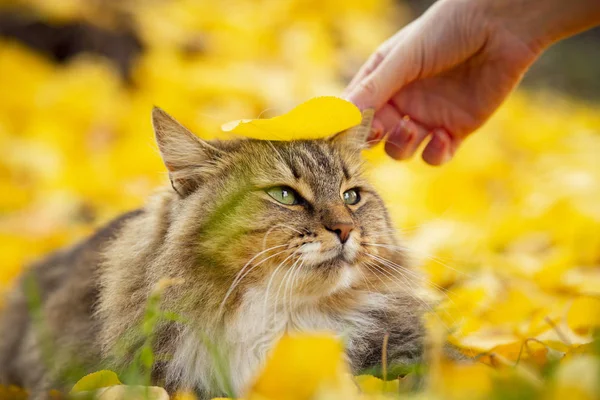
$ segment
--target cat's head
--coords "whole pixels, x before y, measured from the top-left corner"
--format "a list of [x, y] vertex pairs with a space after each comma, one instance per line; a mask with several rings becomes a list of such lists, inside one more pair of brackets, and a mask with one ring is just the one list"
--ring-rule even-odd
[[249, 289], [263, 290], [265, 296], [282, 297], [282, 290], [298, 299], [312, 299], [356, 286], [377, 286], [383, 293], [398, 281], [398, 274], [393, 271], [403, 262], [384, 203], [364, 177], [362, 169], [361, 150], [365, 147], [373, 112], [364, 112], [362, 125], [324, 139], [291, 141], [236, 140], [226, 141], [204, 141], [193, 134], [160, 109], [154, 109], [153, 123], [159, 148], [170, 177], [174, 193], [173, 221], [169, 238], [190, 254], [203, 280], [209, 274], [214, 282], [221, 284], [227, 295]]

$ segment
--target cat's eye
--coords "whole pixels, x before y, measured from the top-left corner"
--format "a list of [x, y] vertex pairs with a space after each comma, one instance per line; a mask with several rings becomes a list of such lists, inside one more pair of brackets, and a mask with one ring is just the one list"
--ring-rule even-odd
[[343, 199], [346, 205], [353, 205], [357, 204], [360, 200], [360, 195], [358, 191], [358, 189], [350, 189], [343, 193]]
[[278, 186], [267, 189], [266, 191], [268, 195], [277, 201], [285, 205], [296, 205], [301, 203], [301, 197], [292, 189], [286, 186]]

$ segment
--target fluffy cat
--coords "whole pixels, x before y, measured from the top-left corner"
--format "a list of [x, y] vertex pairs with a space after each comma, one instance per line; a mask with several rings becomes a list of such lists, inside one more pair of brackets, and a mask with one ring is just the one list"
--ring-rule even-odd
[[[164, 287], [160, 307], [181, 318], [156, 325], [151, 342], [154, 359], [151, 381], [172, 391], [180, 389], [195, 390], [202, 398], [224, 393], [224, 388], [206, 343], [225, 358], [226, 372], [236, 393], [240, 394], [260, 368], [273, 345], [285, 332], [331, 331], [345, 338], [348, 358], [355, 372], [379, 364], [384, 336], [389, 333], [388, 360], [395, 363], [413, 363], [422, 353], [422, 317], [424, 301], [418, 297], [416, 273], [408, 268], [382, 200], [361, 174], [361, 153], [369, 130], [373, 112], [365, 112], [361, 125], [325, 139], [290, 141], [237, 140], [208, 142], [198, 138], [157, 107], [153, 111], [153, 124], [159, 149], [170, 176], [171, 186], [152, 198], [143, 208], [123, 215], [80, 244], [58, 252], [33, 266], [7, 301], [0, 323], [0, 384], [14, 384], [31, 389], [34, 397], [43, 398], [49, 388], [68, 387], [64, 375], [73, 359], [90, 372], [102, 366], [118, 371], [126, 366], [146, 342], [140, 330], [150, 296], [166, 277], [175, 283]], [[29, 313], [32, 283], [42, 304], [38, 312]]]

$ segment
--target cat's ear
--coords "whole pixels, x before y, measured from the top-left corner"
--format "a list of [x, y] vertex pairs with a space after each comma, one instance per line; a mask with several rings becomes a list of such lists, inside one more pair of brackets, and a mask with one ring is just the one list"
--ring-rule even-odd
[[333, 142], [344, 147], [353, 149], [359, 151], [368, 147], [367, 141], [370, 133], [374, 115], [374, 109], [367, 109], [362, 112], [362, 119], [361, 124], [338, 133], [328, 139]]
[[164, 163], [169, 172], [169, 176], [174, 190], [184, 198], [198, 187], [202, 171], [210, 167], [222, 154], [220, 150], [207, 142], [200, 139], [163, 110], [155, 106], [152, 111], [152, 122], [157, 143]]

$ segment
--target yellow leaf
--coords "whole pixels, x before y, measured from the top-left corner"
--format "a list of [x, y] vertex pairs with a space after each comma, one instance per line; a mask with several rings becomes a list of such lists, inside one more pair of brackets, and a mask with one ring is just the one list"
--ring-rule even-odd
[[[175, 394], [172, 398], [172, 400], [197, 400], [197, 398], [194, 393], [186, 391], [179, 391], [175, 393]], [[218, 400], [223, 398], [216, 398], [212, 400]]]
[[492, 369], [485, 365], [477, 363], [452, 363], [444, 360], [439, 376], [433, 379], [433, 389], [438, 393], [443, 394], [443, 398], [450, 399], [463, 399], [490, 398], [489, 393], [492, 388]]
[[340, 98], [332, 96], [324, 96], [311, 99], [299, 105], [287, 113], [273, 118], [234, 121], [223, 125], [221, 130], [245, 136], [250, 138], [268, 140], [283, 140], [314, 139], [326, 137], [345, 130], [361, 123], [361, 111], [353, 104]]
[[73, 387], [70, 393], [73, 394], [86, 391], [92, 391], [101, 388], [118, 385], [122, 384], [119, 379], [115, 372], [108, 370], [102, 370], [87, 375], [80, 379]]
[[29, 396], [26, 390], [16, 386], [12, 385], [6, 386], [0, 384], [0, 399], [26, 400]]
[[112, 386], [86, 391], [76, 393], [71, 396], [74, 400], [79, 399], [117, 400], [169, 400], [169, 396], [165, 389], [157, 386], [144, 386], [136, 385], [132, 386], [126, 385], [112, 385]]
[[567, 323], [572, 330], [580, 334], [585, 334], [592, 328], [600, 326], [600, 298], [583, 296], [577, 298], [574, 300], [567, 317]]
[[308, 334], [299, 336], [284, 336], [274, 349], [265, 367], [252, 387], [248, 398], [263, 398], [275, 400], [306, 400], [314, 398], [320, 391], [325, 390], [342, 395], [353, 388], [348, 368], [344, 361], [342, 343], [332, 335], [324, 334]]
[[579, 357], [566, 360], [561, 364], [556, 373], [555, 383], [553, 389], [553, 395], [549, 398], [558, 400], [567, 399], [575, 399], [588, 400], [597, 399], [597, 395], [600, 389], [600, 385], [597, 377], [600, 375], [600, 360], [588, 355], [584, 355]]
[[385, 381], [376, 377], [369, 375], [360, 375], [355, 377], [355, 380], [358, 385], [363, 393], [368, 394], [395, 393], [399, 393], [399, 380], [397, 379]]
[[463, 335], [457, 336], [451, 335], [448, 339], [452, 344], [462, 349], [467, 349], [475, 351], [477, 353], [487, 352], [497, 347], [511, 344], [517, 342], [519, 338], [515, 334], [492, 326], [488, 326], [480, 329], [468, 335]]

